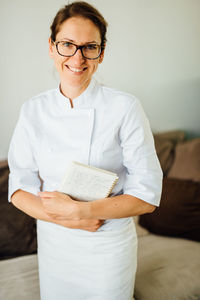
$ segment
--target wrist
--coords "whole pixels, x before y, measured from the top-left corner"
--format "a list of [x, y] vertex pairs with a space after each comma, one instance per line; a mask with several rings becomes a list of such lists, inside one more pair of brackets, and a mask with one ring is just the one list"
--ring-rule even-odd
[[91, 219], [91, 202], [83, 202], [79, 201], [81, 202], [77, 202], [78, 206], [77, 208], [77, 212], [78, 218], [83, 219]]

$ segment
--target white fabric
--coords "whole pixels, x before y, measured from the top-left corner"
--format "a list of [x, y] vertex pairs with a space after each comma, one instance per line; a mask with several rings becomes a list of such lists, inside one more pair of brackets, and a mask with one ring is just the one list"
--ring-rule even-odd
[[131, 300], [133, 296], [133, 292], [137, 262], [137, 239], [135, 227], [131, 221], [125, 226], [117, 230], [96, 232], [78, 231], [62, 227], [58, 225], [40, 221], [38, 219], [38, 252], [39, 264], [40, 292], [42, 300], [64, 300], [68, 299], [73, 300]]
[[[138, 100], [133, 96], [99, 85], [93, 80], [87, 89], [77, 98], [73, 100], [74, 108], [72, 109], [69, 100], [61, 94], [59, 88], [44, 93], [27, 101], [22, 107], [18, 123], [11, 141], [8, 158], [10, 168], [9, 183], [9, 198], [18, 188], [36, 194], [40, 189], [39, 174], [43, 181], [43, 190], [54, 191], [62, 178], [69, 162], [73, 160], [88, 164], [114, 172], [118, 174], [119, 180], [113, 191], [112, 195], [123, 194], [130, 194], [154, 205], [159, 205], [161, 191], [162, 173], [155, 151], [153, 139], [148, 122]], [[108, 220], [96, 233], [90, 233], [82, 230], [66, 229], [60, 226], [38, 220], [38, 237], [40, 276], [41, 291], [43, 295], [42, 300], [67, 299], [74, 300], [79, 299], [129, 300], [136, 267], [136, 256], [137, 240], [131, 218], [124, 218], [120, 219]], [[60, 293], [59, 297], [49, 296], [59, 289]], [[121, 292], [126, 285], [126, 292], [123, 298]], [[77, 268], [80, 263], [81, 269], [79, 275]], [[84, 264], [79, 261], [82, 254]], [[68, 297], [64, 296], [69, 292]], [[124, 235], [124, 231], [129, 233]], [[79, 279], [75, 281], [77, 275]]]

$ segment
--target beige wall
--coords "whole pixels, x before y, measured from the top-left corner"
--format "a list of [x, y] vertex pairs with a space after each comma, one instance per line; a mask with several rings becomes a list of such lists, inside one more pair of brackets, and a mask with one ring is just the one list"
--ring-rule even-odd
[[[103, 14], [109, 23], [107, 48], [104, 62], [100, 67], [96, 77], [102, 82], [111, 86], [131, 93], [137, 96], [141, 101], [148, 117], [153, 131], [161, 131], [175, 129], [185, 129], [189, 136], [200, 136], [200, 4], [200, 0], [92, 0], [87, 2], [94, 4]], [[57, 10], [68, 1], [54, 0], [33, 1], [27, 0], [1, 0], [0, 5], [1, 54], [0, 59], [1, 66], [0, 113], [0, 158], [6, 158], [10, 139], [17, 120], [20, 107], [25, 100], [49, 88], [54, 88], [58, 83], [56, 73], [48, 56], [47, 42], [49, 34], [49, 25]]]

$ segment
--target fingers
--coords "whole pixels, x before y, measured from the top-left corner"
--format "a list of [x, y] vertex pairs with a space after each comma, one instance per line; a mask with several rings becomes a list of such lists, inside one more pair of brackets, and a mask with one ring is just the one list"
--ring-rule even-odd
[[93, 224], [91, 224], [89, 232], [90, 231], [95, 232], [96, 231], [101, 227], [104, 222], [104, 220], [93, 220]]
[[57, 195], [57, 192], [49, 192], [46, 191], [42, 192], [38, 192], [38, 196], [42, 198], [52, 198], [57, 197], [58, 193]]
[[55, 191], [51, 192], [45, 191], [42, 192], [38, 192], [37, 196], [38, 195], [41, 198], [57, 198], [68, 199], [73, 200], [66, 194]]
[[69, 219], [62, 220], [56, 217], [53, 219], [58, 221], [57, 222], [57, 223], [64, 226], [65, 227], [77, 229], [80, 229], [92, 232], [96, 232], [104, 222], [104, 220], [100, 220], [82, 219], [77, 220], [73, 219], [69, 220]]

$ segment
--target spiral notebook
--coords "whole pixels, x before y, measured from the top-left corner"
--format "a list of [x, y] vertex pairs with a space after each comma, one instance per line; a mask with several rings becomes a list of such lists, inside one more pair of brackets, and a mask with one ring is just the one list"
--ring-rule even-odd
[[87, 165], [74, 161], [72, 161], [69, 165], [66, 172], [64, 177], [57, 191], [65, 193], [72, 197], [73, 199], [85, 201], [90, 201], [108, 197], [112, 190], [118, 179], [117, 174], [103, 169], [97, 168]]

